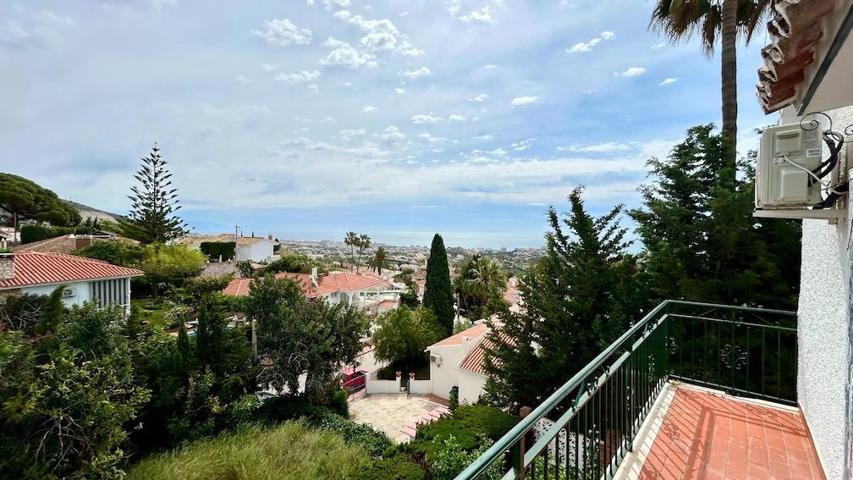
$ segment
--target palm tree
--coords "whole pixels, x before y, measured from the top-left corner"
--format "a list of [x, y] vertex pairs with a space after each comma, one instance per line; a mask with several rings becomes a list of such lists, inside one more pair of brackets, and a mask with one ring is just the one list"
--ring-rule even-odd
[[711, 57], [719, 36], [721, 47], [722, 132], [730, 143], [730, 161], [733, 172], [736, 153], [737, 115], [736, 42], [739, 35], [745, 38], [746, 43], [750, 42], [760, 22], [769, 11], [772, 0], [657, 0], [650, 21], [650, 28], [664, 33], [673, 43], [696, 35], [700, 37], [704, 53]]
[[372, 244], [370, 237], [366, 234], [361, 234], [358, 238], [356, 244], [355, 244], [358, 249], [359, 259], [356, 263], [356, 271], [358, 274], [360, 263], [360, 257], [363, 256], [364, 251], [370, 248]]
[[369, 266], [380, 275], [382, 274], [382, 268], [389, 268], [390, 264], [388, 257], [388, 253], [386, 249], [380, 246], [376, 249], [372, 258], [369, 262]]
[[346, 233], [344, 243], [349, 246], [350, 246], [351, 250], [351, 259], [352, 263], [355, 263], [354, 254], [354, 249], [358, 244], [360, 239], [359, 235], [355, 232], [350, 231]]

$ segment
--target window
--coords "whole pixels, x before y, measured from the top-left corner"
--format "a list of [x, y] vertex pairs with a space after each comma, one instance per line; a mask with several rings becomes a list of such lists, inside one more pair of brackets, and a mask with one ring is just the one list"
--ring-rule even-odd
[[128, 279], [123, 278], [121, 279], [115, 279], [91, 282], [90, 286], [91, 294], [91, 298], [98, 308], [102, 308], [116, 305], [123, 306], [127, 306], [129, 291]]

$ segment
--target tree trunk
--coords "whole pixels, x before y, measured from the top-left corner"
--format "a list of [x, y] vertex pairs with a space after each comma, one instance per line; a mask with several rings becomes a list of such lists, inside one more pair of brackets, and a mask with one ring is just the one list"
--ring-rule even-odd
[[731, 168], [730, 176], [734, 176], [736, 172], [737, 116], [737, 73], [736, 68], [737, 14], [738, 0], [722, 0], [721, 61], [722, 125], [723, 137], [729, 141], [727, 156], [728, 163], [727, 168]]

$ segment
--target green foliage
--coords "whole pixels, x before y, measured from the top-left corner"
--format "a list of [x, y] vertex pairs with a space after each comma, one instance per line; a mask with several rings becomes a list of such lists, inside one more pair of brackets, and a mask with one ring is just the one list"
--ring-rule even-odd
[[382, 274], [382, 270], [389, 268], [391, 264], [389, 259], [389, 255], [387, 251], [384, 247], [380, 247], [375, 250], [373, 257], [368, 261], [368, 266], [375, 271], [380, 275]]
[[360, 446], [370, 455], [376, 457], [380, 456], [394, 445], [385, 434], [366, 425], [354, 422], [323, 407], [315, 407], [310, 409], [309, 413], [303, 417], [306, 424], [317, 429], [333, 431], [341, 435], [346, 442]]
[[726, 161], [727, 148], [722, 135], [714, 133], [713, 125], [701, 125], [688, 130], [686, 139], [674, 147], [667, 160], [651, 159], [649, 163], [654, 182], [643, 187], [643, 207], [630, 212], [637, 224], [637, 231], [645, 246], [643, 261], [649, 296], [649, 302], [653, 304], [667, 298], [789, 309], [796, 307], [799, 278], [801, 223], [795, 220], [758, 219], [751, 216], [754, 195], [752, 167], [741, 163], [741, 175], [736, 179]]
[[[124, 427], [135, 418], [140, 407], [148, 400], [149, 392], [135, 382], [129, 343], [123, 335], [123, 314], [117, 309], [98, 310], [89, 305], [61, 316], [51, 338], [39, 337], [27, 339], [21, 331], [0, 332], [0, 365], [7, 374], [0, 375], [0, 398], [4, 399], [0, 421], [0, 478], [121, 478], [123, 474], [119, 467], [124, 455], [122, 448], [128, 434]], [[50, 348], [39, 345], [46, 342]]]
[[162, 285], [180, 286], [187, 278], [195, 276], [201, 271], [205, 262], [204, 255], [183, 245], [176, 244], [172, 245], [164, 245], [154, 244], [145, 246], [145, 253], [140, 268], [145, 272], [146, 280], [155, 286], [155, 292]]
[[449, 403], [448, 407], [451, 412], [455, 412], [459, 405], [458, 397], [459, 393], [459, 386], [455, 386], [450, 389], [448, 403]]
[[91, 227], [83, 226], [70, 227], [30, 224], [20, 226], [20, 231], [21, 243], [25, 244], [70, 234], [88, 235], [93, 233], [94, 231]]
[[453, 322], [455, 315], [448, 261], [443, 239], [438, 233], [433, 238], [427, 265], [425, 292], [423, 298], [423, 305], [434, 313], [438, 323], [441, 327], [442, 336], [450, 335], [453, 328]]
[[236, 263], [235, 266], [240, 274], [240, 277], [245, 278], [251, 278], [254, 274], [254, 268], [250, 260], [245, 260]]
[[379, 316], [376, 321], [377, 328], [373, 336], [372, 342], [375, 347], [374, 355], [377, 360], [392, 362], [410, 361], [422, 358], [427, 347], [440, 339], [440, 329], [436, 322], [434, 315], [428, 309], [422, 308], [413, 311], [404, 305], [397, 309], [389, 311]]
[[[466, 449], [452, 434], [438, 442], [439, 443], [427, 457], [433, 480], [452, 480], [487, 450], [494, 442], [487, 438], [481, 440], [479, 447], [474, 450]], [[503, 462], [497, 461], [478, 478], [486, 480], [500, 480], [503, 475]]]
[[259, 357], [267, 359], [260, 378], [262, 382], [279, 391], [299, 392], [299, 375], [306, 374], [305, 392], [309, 399], [316, 403], [327, 403], [329, 396], [337, 386], [333, 375], [343, 366], [351, 364], [362, 348], [362, 338], [366, 335], [369, 323], [365, 313], [356, 307], [339, 304], [331, 305], [322, 301], [306, 300], [296, 282], [288, 279], [278, 279], [268, 276], [253, 282], [246, 304], [246, 315], [255, 320]]
[[79, 250], [74, 254], [85, 257], [105, 261], [112, 264], [129, 267], [137, 267], [142, 261], [146, 251], [140, 246], [131, 242], [118, 240], [96, 240], [88, 246]]
[[460, 314], [474, 320], [488, 318], [492, 315], [506, 310], [508, 306], [503, 297], [506, 289], [507, 275], [497, 263], [489, 258], [475, 255], [474, 257], [462, 263], [459, 276], [454, 280], [454, 290], [459, 300], [459, 306]]
[[486, 439], [496, 441], [506, 433], [518, 422], [518, 418], [499, 409], [483, 405], [460, 405], [451, 415], [443, 417], [431, 423], [419, 426], [415, 439], [410, 442], [408, 449], [412, 453], [424, 455], [428, 458], [443, 441], [453, 436], [464, 451], [472, 451], [481, 447]]
[[[191, 297], [190, 303], [197, 301], [205, 295], [219, 293], [231, 282], [233, 276], [229, 275], [196, 277], [190, 278], [186, 280], [183, 287], [183, 291]], [[220, 298], [219, 301], [224, 300]]]
[[392, 457], [375, 460], [368, 466], [357, 473], [354, 478], [356, 480], [423, 480], [425, 477], [425, 472], [419, 465], [408, 460], [403, 455], [397, 455]]
[[4, 302], [0, 304], [0, 330], [18, 330], [29, 336], [38, 335], [53, 331], [65, 312], [61, 299], [62, 289], [58, 288], [49, 296], [43, 296], [27, 294], [18, 297], [14, 296], [7, 297]]
[[407, 289], [400, 294], [400, 305], [405, 306], [413, 310], [418, 309], [421, 305], [416, 293], [411, 289]]
[[287, 252], [281, 252], [279, 258], [267, 264], [263, 270], [263, 274], [272, 274], [281, 272], [298, 273], [310, 273], [312, 266], [311, 260], [306, 255]]
[[601, 217], [592, 217], [585, 209], [579, 188], [569, 194], [570, 211], [560, 216], [550, 207], [548, 215], [551, 231], [546, 235], [547, 253], [530, 270], [520, 286], [527, 307], [521, 313], [503, 315], [504, 325], [500, 332], [493, 330], [488, 334], [493, 346], [486, 349], [485, 369], [490, 377], [485, 386], [485, 397], [491, 404], [514, 411], [523, 406], [536, 406], [585, 365], [620, 334], [640, 311], [636, 303], [639, 297], [635, 259], [627, 253], [626, 230], [619, 225], [620, 205]]
[[58, 197], [54, 192], [20, 176], [6, 173], [0, 173], [0, 207], [11, 215], [12, 226], [17, 228], [18, 224], [24, 220], [31, 220], [39, 222], [47, 222], [59, 226], [73, 226], [80, 223], [81, 218], [77, 210], [72, 206]]
[[220, 259], [225, 260], [229, 260], [235, 258], [236, 246], [236, 242], [201, 242], [199, 246], [200, 251], [207, 256], [212, 261], [216, 261]]
[[163, 244], [186, 235], [187, 231], [186, 226], [183, 221], [176, 213], [180, 208], [176, 189], [172, 188], [171, 175], [167, 167], [167, 163], [160, 155], [160, 149], [155, 145], [148, 156], [141, 159], [140, 167], [134, 177], [139, 182], [139, 186], [132, 186], [129, 197], [132, 202], [131, 210], [127, 218], [121, 222], [124, 235], [146, 244], [156, 243]]
[[256, 426], [247, 427], [237, 432], [197, 442], [165, 455], [154, 456], [144, 460], [134, 467], [128, 474], [128, 480], [205, 480], [223, 478], [267, 479], [286, 477], [295, 480], [336, 479], [350, 479], [369, 466], [370, 460], [365, 451], [356, 445], [347, 445], [340, 435], [326, 431], [313, 431], [298, 422], [290, 422], [268, 429]]

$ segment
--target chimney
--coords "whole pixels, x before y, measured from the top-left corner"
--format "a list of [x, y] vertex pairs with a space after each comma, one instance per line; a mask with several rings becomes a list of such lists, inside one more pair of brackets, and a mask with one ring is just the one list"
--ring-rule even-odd
[[0, 253], [0, 281], [5, 280], [11, 279], [15, 277], [15, 273], [14, 254], [10, 253]]
[[75, 250], [78, 250], [87, 247], [91, 245], [93, 240], [91, 235], [83, 235], [74, 237], [75, 241]]

